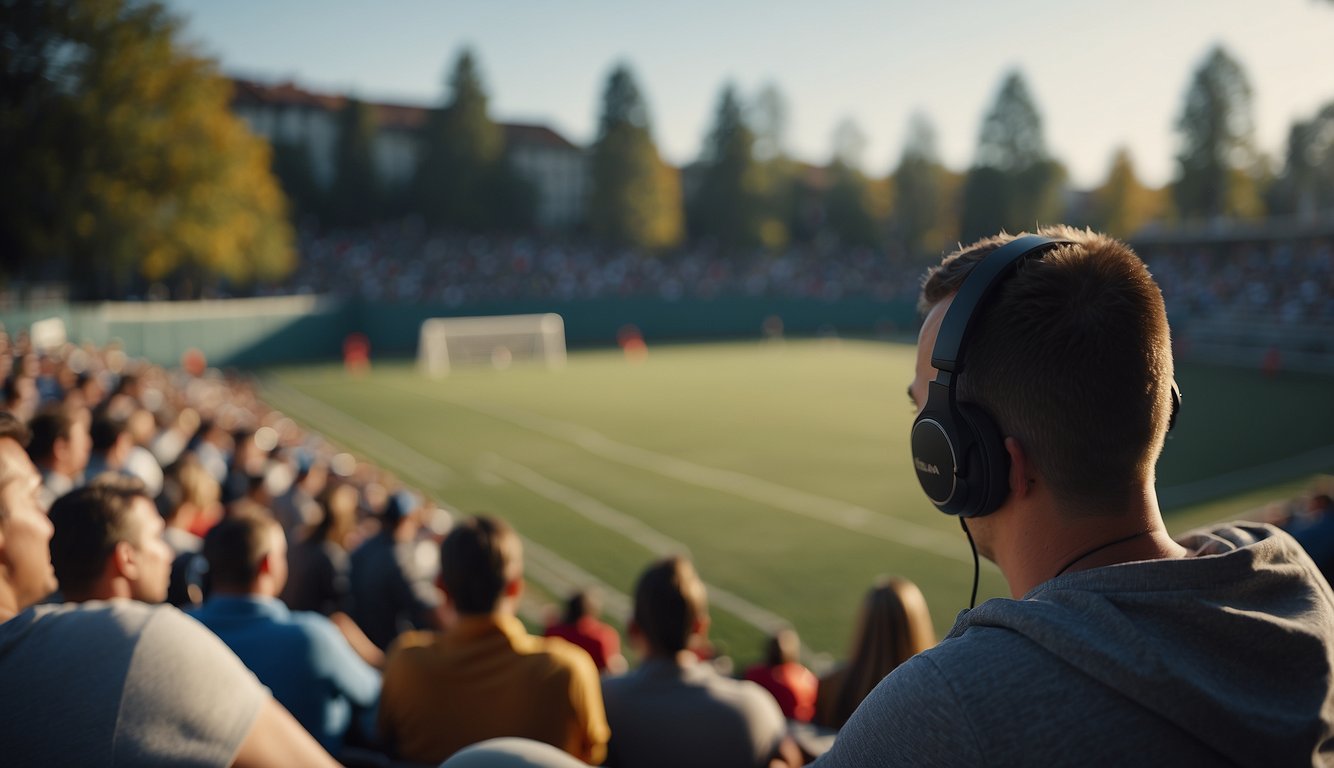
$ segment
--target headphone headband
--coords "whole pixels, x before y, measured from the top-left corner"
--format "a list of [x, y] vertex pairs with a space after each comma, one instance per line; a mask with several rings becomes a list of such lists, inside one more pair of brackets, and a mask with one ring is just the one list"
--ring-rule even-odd
[[1027, 235], [1015, 239], [982, 258], [965, 278], [958, 290], [942, 322], [933, 350], [932, 366], [943, 372], [958, 373], [963, 370], [965, 343], [978, 314], [978, 309], [998, 288], [1023, 259], [1033, 252], [1069, 242], [1035, 235]]

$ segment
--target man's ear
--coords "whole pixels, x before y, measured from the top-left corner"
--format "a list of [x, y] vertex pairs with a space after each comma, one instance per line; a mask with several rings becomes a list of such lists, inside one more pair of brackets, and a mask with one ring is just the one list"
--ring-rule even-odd
[[1036, 481], [1033, 465], [1021, 443], [1015, 437], [1006, 437], [1003, 442], [1009, 457], [1009, 484], [1011, 498], [1021, 499], [1032, 493]]
[[268, 574], [272, 572], [272, 561], [273, 555], [271, 552], [265, 554], [260, 560], [258, 574]]
[[118, 576], [132, 582], [140, 576], [140, 570], [137, 563], [135, 549], [129, 542], [119, 541], [114, 546], [108, 561], [108, 566], [112, 571], [111, 576]]
[[691, 634], [701, 637], [706, 637], [710, 624], [710, 620], [708, 614], [703, 614], [696, 617], [691, 628]]
[[524, 589], [524, 581], [522, 577], [509, 580], [505, 585], [503, 595], [507, 598], [514, 600], [518, 600], [522, 594]]

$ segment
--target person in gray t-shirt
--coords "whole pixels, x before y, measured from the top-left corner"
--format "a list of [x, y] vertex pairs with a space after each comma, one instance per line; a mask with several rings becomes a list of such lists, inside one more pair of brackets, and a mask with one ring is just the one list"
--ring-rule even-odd
[[961, 614], [946, 639], [891, 672], [862, 703], [817, 766], [832, 768], [890, 765], [1324, 765], [1334, 763], [1334, 595], [1292, 538], [1268, 526], [1224, 526], [1173, 540], [1165, 529], [1154, 488], [1154, 466], [1180, 406], [1163, 297], [1143, 263], [1126, 245], [1089, 231], [1057, 228], [1042, 231], [1053, 240], [996, 235], [951, 255], [929, 273], [920, 303], [928, 311], [920, 334], [916, 377], [909, 390], [920, 411], [911, 436], [915, 467], [926, 493], [941, 510], [961, 517], [979, 553], [999, 565], [1014, 599], [994, 599]]
[[636, 586], [634, 616], [629, 635], [646, 659], [640, 667], [624, 676], [604, 679], [603, 694], [611, 734], [606, 765], [645, 768], [675, 766], [734, 768], [770, 765], [772, 760], [788, 760], [794, 747], [786, 740], [786, 722], [774, 698], [756, 683], [722, 677], [687, 648], [692, 639], [705, 637], [708, 621], [705, 589], [688, 560], [674, 556], [651, 565], [641, 576]]
[[5, 765], [248, 766], [332, 766], [336, 764], [284, 709], [275, 702], [236, 657], [202, 626], [173, 608], [149, 606], [127, 599], [58, 605], [38, 603], [57, 586], [48, 548], [54, 528], [40, 504], [41, 477], [22, 448], [26, 430], [10, 413], [0, 411], [0, 682], [0, 755]]

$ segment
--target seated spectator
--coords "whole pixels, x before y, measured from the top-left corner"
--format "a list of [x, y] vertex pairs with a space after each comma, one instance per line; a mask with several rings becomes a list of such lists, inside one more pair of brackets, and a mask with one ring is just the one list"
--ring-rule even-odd
[[327, 488], [320, 498], [314, 524], [305, 537], [293, 544], [289, 551], [290, 575], [280, 597], [293, 610], [314, 611], [327, 616], [347, 609], [349, 601], [349, 556], [344, 544], [355, 528], [358, 497], [357, 489], [349, 484], [338, 483]]
[[380, 675], [357, 655], [330, 620], [312, 612], [291, 612], [276, 598], [286, 578], [286, 539], [280, 525], [266, 517], [244, 515], [227, 518], [212, 529], [205, 538], [204, 555], [209, 565], [211, 591], [202, 608], [193, 612], [196, 619], [218, 635], [288, 710], [331, 754], [339, 755], [356, 707], [369, 708], [375, 704], [380, 691]]
[[85, 469], [89, 461], [91, 446], [89, 431], [90, 416], [87, 410], [55, 407], [43, 411], [35, 416], [29, 424], [31, 436], [28, 447], [29, 456], [42, 474], [42, 487], [41, 491], [43, 507], [49, 510], [56, 499], [83, 483]]
[[127, 473], [143, 481], [150, 497], [156, 498], [161, 492], [164, 480], [164, 471], [150, 448], [157, 436], [156, 420], [151, 411], [141, 407], [135, 407], [130, 413], [126, 422], [126, 429], [130, 436], [132, 444], [125, 460], [124, 469]]
[[[7, 765], [189, 765], [205, 767], [332, 766], [336, 765], [215, 637], [174, 609], [121, 600], [87, 604], [36, 604], [56, 586], [50, 553], [53, 525], [38, 503], [40, 476], [21, 446], [26, 431], [16, 418], [0, 414], [0, 680], [4, 680], [4, 695], [0, 696], [0, 722], [4, 722], [4, 760]], [[53, 684], [53, 671], [70, 684]]]
[[194, 454], [185, 452], [171, 467], [164, 480], [163, 492], [158, 499], [158, 506], [164, 518], [165, 526], [163, 536], [174, 552], [167, 602], [179, 608], [195, 607], [202, 604], [207, 575], [207, 564], [201, 553], [203, 540], [195, 531], [208, 529], [221, 515], [219, 484], [202, 466]]
[[618, 674], [624, 672], [627, 666], [625, 659], [620, 652], [620, 637], [615, 629], [598, 620], [600, 605], [597, 595], [592, 589], [576, 591], [568, 600], [562, 622], [548, 627], [544, 634], [549, 637], [559, 637], [577, 645], [587, 651], [600, 672]]
[[302, 449], [296, 454], [296, 476], [288, 488], [274, 499], [272, 506], [274, 516], [283, 527], [290, 543], [302, 541], [308, 532], [323, 516], [317, 501], [326, 489], [328, 478], [327, 466], [309, 451]]
[[378, 648], [386, 649], [398, 635], [407, 630], [433, 628], [439, 625], [436, 612], [440, 602], [438, 594], [416, 562], [414, 541], [422, 524], [420, 500], [412, 493], [400, 492], [392, 497], [380, 516], [381, 530], [354, 551], [350, 558], [351, 617]]
[[891, 671], [911, 657], [935, 644], [934, 629], [925, 599], [915, 584], [905, 579], [895, 577], [879, 581], [865, 596], [848, 661], [820, 680], [816, 704], [815, 723], [840, 730], [872, 689]]
[[84, 476], [90, 481], [103, 473], [110, 472], [127, 475], [126, 466], [131, 450], [134, 446], [125, 418], [104, 407], [93, 413], [90, 429], [91, 451]]
[[384, 651], [374, 643], [346, 612], [350, 602], [349, 583], [349, 557], [344, 545], [355, 529], [358, 498], [357, 488], [347, 484], [340, 483], [326, 487], [317, 506], [318, 521], [308, 535], [289, 549], [289, 575], [280, 597], [293, 611], [312, 611], [327, 616], [339, 629], [357, 653], [365, 662], [378, 669], [384, 665]]
[[603, 690], [612, 737], [608, 749], [607, 765], [634, 768], [678, 766], [733, 768], [770, 765], [775, 761], [801, 764], [787, 757], [786, 721], [773, 698], [756, 684], [721, 676], [688, 649], [692, 638], [706, 636], [708, 624], [706, 590], [688, 560], [677, 556], [652, 564], [641, 576], [635, 588], [633, 619], [628, 633], [645, 662], [627, 675], [604, 679]]
[[161, 603], [166, 599], [173, 556], [171, 549], [163, 538], [163, 521], [139, 480], [110, 473], [58, 499], [49, 512], [55, 533], [50, 543], [51, 558], [64, 600], [71, 602], [128, 598], [150, 604]]
[[475, 516], [456, 525], [441, 545], [439, 586], [460, 618], [447, 633], [410, 632], [400, 637], [388, 654], [379, 716], [380, 732], [394, 755], [411, 761], [437, 763], [469, 744], [500, 736], [520, 736], [551, 744], [586, 762], [597, 764], [603, 760], [608, 732], [596, 668], [587, 654], [563, 640], [530, 636], [514, 614], [523, 586], [522, 550], [517, 534], [500, 519]]
[[818, 681], [814, 674], [800, 662], [800, 641], [795, 630], [789, 628], [778, 631], [768, 639], [765, 662], [751, 667], [746, 671], [745, 678], [768, 690], [778, 703], [785, 717], [800, 722], [809, 722], [814, 715]]

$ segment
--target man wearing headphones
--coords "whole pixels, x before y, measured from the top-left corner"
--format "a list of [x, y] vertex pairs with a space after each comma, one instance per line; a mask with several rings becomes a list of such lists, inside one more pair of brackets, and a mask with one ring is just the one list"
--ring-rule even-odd
[[1123, 244], [1092, 232], [1053, 227], [1037, 237], [990, 237], [947, 257], [927, 275], [920, 304], [926, 313], [910, 395], [920, 411], [911, 436], [914, 465], [927, 496], [944, 512], [960, 517], [977, 551], [1000, 567], [1015, 599], [995, 599], [961, 613], [947, 638], [886, 676], [853, 716], [819, 766], [938, 765], [1258, 765], [1334, 764], [1334, 594], [1301, 548], [1287, 535], [1265, 525], [1237, 524], [1196, 531], [1175, 542], [1167, 533], [1157, 503], [1153, 469], [1181, 402], [1173, 380], [1169, 331], [1161, 293], [1141, 260]]

